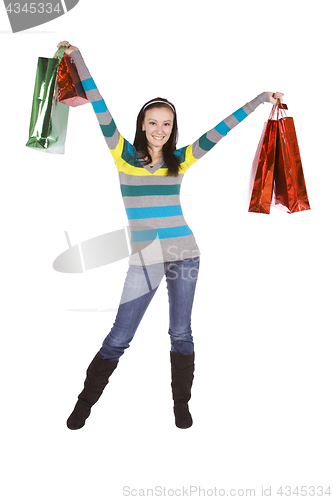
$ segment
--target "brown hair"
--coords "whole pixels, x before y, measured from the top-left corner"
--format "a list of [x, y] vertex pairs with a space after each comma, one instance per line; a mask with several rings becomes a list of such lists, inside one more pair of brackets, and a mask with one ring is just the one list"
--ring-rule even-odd
[[145, 133], [142, 129], [142, 124], [145, 118], [145, 114], [148, 109], [165, 107], [170, 109], [171, 108], [174, 114], [173, 128], [170, 136], [167, 142], [163, 145], [162, 150], [164, 161], [168, 169], [167, 176], [177, 176], [179, 172], [180, 161], [178, 157], [174, 155], [178, 138], [178, 130], [176, 110], [173, 104], [166, 99], [158, 97], [147, 102], [141, 109], [137, 118], [135, 139], [133, 145], [140, 157], [141, 158], [145, 158], [145, 164], [149, 164], [153, 161], [149, 152], [147, 139]]

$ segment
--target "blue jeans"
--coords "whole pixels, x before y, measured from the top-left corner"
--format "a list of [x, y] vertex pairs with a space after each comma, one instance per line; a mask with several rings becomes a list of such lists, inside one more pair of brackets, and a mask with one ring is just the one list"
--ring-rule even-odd
[[199, 257], [194, 258], [145, 266], [136, 266], [130, 265], [127, 273], [119, 307], [113, 327], [105, 339], [99, 352], [103, 359], [117, 360], [121, 357], [133, 338], [142, 318], [150, 303], [164, 275], [166, 279], [169, 301], [169, 332], [171, 343], [171, 351], [184, 355], [193, 354], [194, 348], [191, 326], [191, 314], [199, 267]]

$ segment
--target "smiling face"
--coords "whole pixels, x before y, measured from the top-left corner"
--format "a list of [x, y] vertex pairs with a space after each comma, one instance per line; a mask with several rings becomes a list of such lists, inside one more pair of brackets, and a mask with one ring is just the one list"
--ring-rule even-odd
[[148, 109], [145, 114], [144, 120], [142, 124], [142, 129], [145, 131], [148, 144], [149, 147], [154, 151], [163, 147], [170, 137], [172, 130], [173, 126], [174, 116], [173, 111], [168, 107], [153, 107], [155, 108]]

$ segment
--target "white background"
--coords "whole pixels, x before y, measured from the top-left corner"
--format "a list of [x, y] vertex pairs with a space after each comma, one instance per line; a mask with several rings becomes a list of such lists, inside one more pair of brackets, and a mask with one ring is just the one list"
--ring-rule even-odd
[[[161, 486], [170, 489], [193, 486], [204, 488], [256, 488], [259, 497], [263, 486], [272, 486], [272, 494], [281, 485], [333, 486], [332, 472], [332, 254], [331, 217], [332, 163], [330, 2], [208, 0], [204, 2], [132, 0], [97, 2], [82, 1], [69, 13], [45, 25], [12, 35], [4, 8], [0, 6], [1, 26], [1, 289], [1, 453], [4, 457], [2, 486], [5, 500], [30, 498], [36, 500], [122, 498], [124, 485], [136, 490]], [[137, 113], [144, 102], [156, 96], [168, 97], [177, 107], [180, 131], [179, 146], [186, 145], [263, 91], [282, 91], [294, 119], [312, 211], [289, 215], [272, 207], [271, 215], [249, 214], [247, 208], [252, 163], [271, 104], [261, 106], [186, 174], [182, 189], [182, 203], [186, 220], [196, 236], [202, 255], [192, 323], [196, 352], [196, 368], [191, 407], [195, 425], [183, 431], [174, 427], [170, 382], [167, 291], [162, 283], [131, 345], [84, 428], [75, 432], [67, 430], [66, 421], [81, 390], [87, 367], [113, 323], [116, 310], [127, 267], [126, 260], [80, 275], [56, 273], [52, 262], [67, 246], [64, 231], [68, 231], [72, 245], [127, 225], [116, 170], [90, 105], [71, 109], [65, 156], [49, 155], [26, 149], [37, 56], [52, 57], [59, 41], [65, 39], [78, 46], [123, 135], [133, 141]], [[69, 311], [92, 308], [101, 312]]]

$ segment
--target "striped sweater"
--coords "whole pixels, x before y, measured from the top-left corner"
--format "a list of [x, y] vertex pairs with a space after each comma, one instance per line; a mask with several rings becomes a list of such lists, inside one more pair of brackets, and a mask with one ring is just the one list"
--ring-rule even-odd
[[143, 265], [180, 260], [197, 257], [200, 253], [194, 235], [184, 219], [180, 202], [180, 189], [183, 177], [188, 168], [214, 147], [226, 134], [243, 120], [262, 103], [270, 101], [268, 93], [264, 92], [222, 121], [215, 127], [203, 135], [192, 144], [175, 151], [176, 155], [180, 158], [180, 169], [177, 177], [167, 176], [167, 167], [163, 161], [163, 155], [155, 166], [144, 165], [139, 159], [134, 148], [119, 132], [112, 117], [87, 68], [79, 50], [70, 53], [75, 64], [87, 96], [92, 105], [107, 145], [115, 161], [119, 176], [121, 191], [129, 223], [131, 247], [130, 265]]

